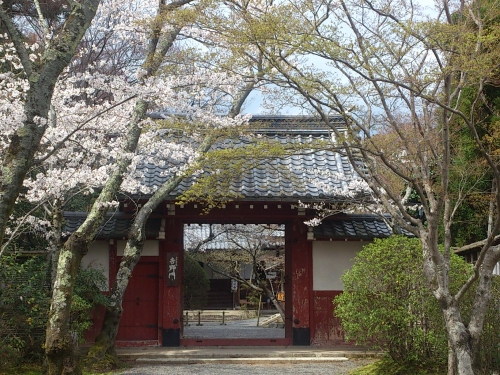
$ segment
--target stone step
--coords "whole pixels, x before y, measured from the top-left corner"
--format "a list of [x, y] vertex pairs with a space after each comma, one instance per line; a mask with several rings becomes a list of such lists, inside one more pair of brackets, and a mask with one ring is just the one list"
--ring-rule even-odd
[[335, 362], [358, 358], [379, 357], [383, 353], [353, 346], [342, 346], [325, 348], [313, 347], [279, 346], [255, 347], [222, 347], [190, 347], [168, 348], [155, 347], [141, 348], [117, 348], [117, 354], [124, 360], [146, 363], [183, 363], [187, 364], [202, 363], [296, 363], [303, 363], [309, 361], [320, 362]]

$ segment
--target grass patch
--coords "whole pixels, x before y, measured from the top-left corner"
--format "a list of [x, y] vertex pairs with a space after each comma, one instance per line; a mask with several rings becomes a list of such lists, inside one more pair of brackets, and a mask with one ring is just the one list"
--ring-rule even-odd
[[41, 375], [43, 374], [41, 365], [31, 364], [25, 364], [27, 365], [22, 365], [10, 368], [6, 370], [0, 370], [0, 375]]
[[380, 360], [368, 365], [354, 370], [350, 372], [350, 375], [406, 375], [410, 374], [415, 375], [446, 375], [446, 372], [441, 369], [433, 369], [423, 368], [417, 365], [413, 364], [406, 364], [402, 365], [395, 362], [389, 358], [384, 358]]

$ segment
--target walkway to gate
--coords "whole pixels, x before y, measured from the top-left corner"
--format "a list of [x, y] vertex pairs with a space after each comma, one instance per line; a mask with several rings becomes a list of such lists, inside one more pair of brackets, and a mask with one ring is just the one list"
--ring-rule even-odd
[[[208, 319], [194, 320], [190, 318], [189, 323], [183, 327], [183, 337], [182, 346], [206, 345], [286, 345], [284, 324], [276, 324], [271, 317], [277, 313], [274, 309], [267, 311], [262, 311], [260, 317], [244, 318], [235, 318], [235, 316], [222, 320], [222, 311], [218, 313], [217, 317], [212, 316]], [[256, 324], [259, 320], [259, 325]], [[238, 340], [236, 342], [231, 340]]]
[[242, 319], [234, 320], [229, 318], [223, 322], [221, 318], [216, 321], [202, 321], [199, 323], [196, 321], [191, 321], [189, 325], [184, 327], [183, 336], [186, 339], [263, 339], [267, 338], [278, 339], [285, 339], [285, 333], [284, 325], [276, 324], [264, 325], [266, 320], [274, 311], [266, 312], [265, 311], [259, 319], [259, 326], [257, 326], [258, 318]]

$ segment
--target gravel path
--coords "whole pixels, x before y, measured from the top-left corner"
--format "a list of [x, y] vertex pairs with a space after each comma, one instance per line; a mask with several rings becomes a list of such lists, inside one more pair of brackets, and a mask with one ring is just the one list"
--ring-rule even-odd
[[176, 375], [239, 375], [243, 374], [248, 375], [281, 375], [285, 374], [290, 375], [347, 375], [352, 369], [366, 365], [374, 361], [374, 359], [356, 359], [347, 361], [335, 363], [312, 363], [312, 362], [296, 364], [207, 364], [175, 365], [170, 364], [143, 365], [135, 366], [129, 369], [114, 373], [124, 375], [153, 375], [157, 374]]

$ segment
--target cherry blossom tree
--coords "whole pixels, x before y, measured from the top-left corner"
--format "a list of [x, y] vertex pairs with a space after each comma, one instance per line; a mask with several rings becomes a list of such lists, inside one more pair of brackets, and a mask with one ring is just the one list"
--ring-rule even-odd
[[[2, 126], [9, 127], [2, 132], [2, 162], [0, 178], [0, 243], [2, 243], [9, 218], [23, 183], [49, 122], [49, 108], [57, 80], [72, 59], [81, 40], [92, 20], [99, 4], [99, 0], [83, 0], [66, 4], [56, 18], [57, 22], [49, 22], [46, 9], [37, 0], [31, 12], [23, 11], [21, 4], [13, 2], [0, 2], [0, 29], [3, 33], [1, 46], [2, 86]], [[42, 30], [42, 38], [37, 38], [35, 30]]]
[[[142, 172], [135, 167], [139, 164], [171, 162], [169, 172], [178, 175], [163, 191], [171, 189], [179, 179], [183, 168], [198, 155], [194, 148], [170, 137], [169, 129], [182, 123], [199, 126], [213, 135], [194, 141], [203, 153], [210, 147], [215, 129], [244, 123], [246, 119], [236, 115], [250, 89], [240, 94], [240, 87], [251, 87], [252, 82], [241, 85], [240, 80], [227, 74], [208, 71], [203, 65], [194, 66], [175, 75], [163, 70], [167, 54], [171, 49], [190, 12], [196, 13], [195, 9], [186, 8], [192, 1], [153, 4], [127, 5], [114, 1], [107, 1], [99, 9], [94, 23], [80, 45], [75, 48], [72, 62], [55, 81], [44, 130], [30, 177], [24, 182], [28, 192], [22, 197], [35, 204], [43, 205], [52, 219], [52, 227], [49, 236], [54, 260], [59, 261], [54, 277], [53, 297], [47, 333], [46, 350], [49, 373], [69, 373], [78, 370], [78, 362], [74, 355], [75, 345], [68, 330], [69, 312], [75, 273], [106, 212], [116, 206], [115, 196], [119, 190], [129, 193], [150, 193], [139, 183]], [[0, 100], [9, 110], [3, 113], [6, 136], [13, 130], [7, 126], [24, 117], [23, 110], [30, 87], [28, 82], [9, 72], [2, 83], [6, 89]], [[65, 243], [61, 244], [62, 209], [74, 195], [95, 193], [100, 192], [86, 221]], [[11, 69], [22, 70], [14, 44], [4, 43], [2, 50]], [[32, 32], [45, 38], [50, 32], [46, 12], [44, 8], [39, 15], [42, 24]], [[147, 110], [160, 110], [166, 115], [162, 122], [154, 122], [146, 117]], [[183, 7], [181, 22], [172, 22], [173, 13]], [[36, 54], [38, 46], [35, 42], [31, 48], [31, 60], [40, 59]], [[232, 110], [230, 117], [222, 116], [236, 102], [240, 107]], [[138, 216], [138, 227], [142, 226], [147, 215]], [[4, 137], [2, 146], [6, 149], [10, 146], [8, 137]], [[32, 17], [34, 9], [24, 10]], [[191, 135], [196, 136], [201, 133], [195, 130]], [[223, 103], [232, 96], [229, 105]], [[23, 218], [26, 223], [34, 218]], [[156, 18], [148, 18], [157, 12]], [[160, 190], [156, 196], [166, 193]]]
[[[141, 256], [146, 232], [144, 228], [150, 215], [184, 179], [193, 173], [193, 169], [188, 167], [199, 164], [213, 145], [221, 137], [228, 137], [225, 128], [229, 125], [237, 127], [245, 124], [249, 117], [233, 114], [235, 106], [241, 108], [241, 102], [246, 99], [250, 91], [246, 90], [248, 84], [237, 85], [233, 80], [232, 88], [244, 87], [243, 93], [237, 91], [229, 95], [230, 102], [234, 103], [226, 119], [208, 119], [208, 128], [198, 127], [197, 131], [205, 135], [200, 138], [196, 137], [191, 144], [198, 146], [193, 153], [194, 157], [190, 160], [185, 160], [180, 164], [185, 168], [181, 170], [170, 169], [172, 174], [152, 195], [148, 200], [138, 211], [129, 230], [128, 237], [124, 252], [110, 295], [110, 303], [107, 308], [101, 332], [97, 338], [95, 344], [88, 353], [88, 360], [94, 363], [103, 360], [106, 355], [116, 356], [114, 348], [115, 340], [118, 332], [119, 324], [123, 310], [122, 301], [130, 277]], [[188, 136], [184, 132], [181, 141], [185, 142]], [[223, 90], [226, 94], [231, 92], [231, 88], [227, 87]], [[220, 104], [221, 98], [217, 96], [217, 102], [210, 105]]]
[[[182, 49], [174, 52], [171, 56], [166, 58], [164, 68], [167, 73], [177, 75], [195, 71], [212, 71], [212, 75], [230, 75], [238, 78], [239, 82], [233, 82], [233, 90], [225, 89], [225, 94], [217, 99], [217, 106], [220, 114], [225, 114], [225, 118], [232, 127], [245, 124], [248, 116], [242, 118], [239, 114], [243, 105], [252, 91], [260, 87], [261, 83], [261, 78], [265, 69], [260, 58], [250, 54], [243, 57], [237, 55], [238, 61], [231, 58], [230, 47], [234, 45], [234, 39], [206, 25], [220, 5], [213, 6], [199, 7], [196, 18], [182, 28], [173, 21], [173, 28], [188, 46], [188, 58]], [[193, 167], [182, 172], [174, 173], [148, 200], [140, 209], [135, 216], [129, 234], [123, 257], [110, 296], [111, 302], [106, 312], [102, 330], [94, 345], [89, 352], [89, 361], [98, 362], [107, 355], [114, 355], [114, 344], [117, 333], [122, 312], [122, 299], [131, 274], [141, 255], [145, 232], [143, 229], [150, 214], [177, 186], [180, 182], [198, 169], [205, 159], [214, 143], [229, 136], [225, 130], [226, 126], [219, 126], [217, 130], [213, 128], [214, 121], [210, 120], [211, 125], [204, 129], [199, 128], [196, 132], [202, 137], [195, 140], [197, 151], [194, 160]], [[175, 63], [168, 64], [169, 59], [175, 59]], [[183, 137], [190, 137], [186, 132]], [[204, 48], [199, 48], [200, 42]]]

